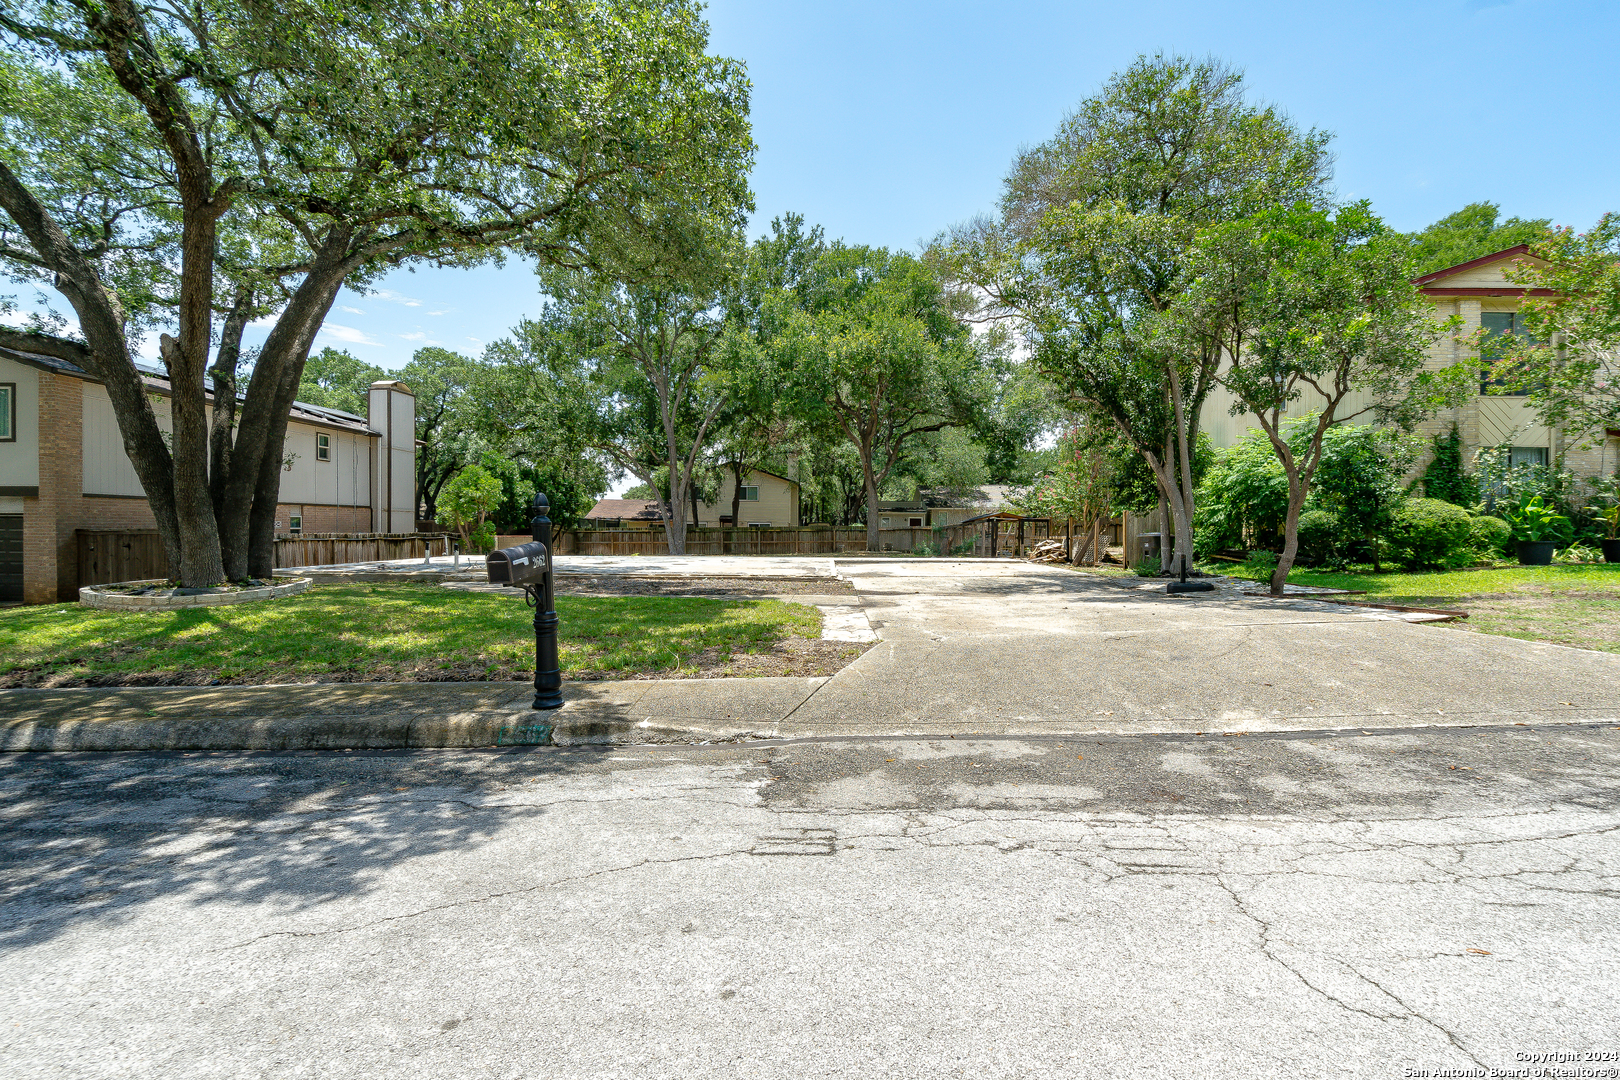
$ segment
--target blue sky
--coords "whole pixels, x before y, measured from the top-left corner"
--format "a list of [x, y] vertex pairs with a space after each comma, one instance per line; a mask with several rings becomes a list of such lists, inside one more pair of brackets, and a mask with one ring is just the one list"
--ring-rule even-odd
[[[1401, 2], [1024, 2], [716, 0], [708, 9], [713, 51], [745, 60], [753, 86], [755, 234], [782, 212], [796, 209], [836, 238], [895, 247], [913, 246], [953, 222], [993, 208], [1005, 170], [1018, 147], [1048, 138], [1068, 110], [1141, 52], [1167, 51], [1219, 57], [1245, 70], [1251, 95], [1285, 108], [1300, 124], [1334, 132], [1338, 189], [1344, 197], [1367, 198], [1398, 229], [1418, 228], [1474, 200], [1495, 200], [1507, 213], [1588, 227], [1604, 210], [1620, 210], [1620, 66], [1615, 63], [1620, 7], [1611, 0], [1405, 0]], [[427, 343], [475, 354], [539, 305], [532, 271], [519, 260], [500, 268], [397, 270], [368, 295], [341, 294], [318, 341], [394, 369]]]
[[[1365, 198], [1397, 229], [1420, 227], [1474, 200], [1495, 200], [1505, 213], [1588, 227], [1604, 210], [1620, 210], [1620, 78], [1620, 4], [1595, 0], [1408, 0], [1396, 3], [1281, 3], [1155, 2], [1119, 3], [777, 2], [718, 0], [708, 8], [713, 51], [745, 60], [753, 86], [755, 234], [774, 216], [795, 209], [836, 237], [889, 246], [913, 246], [949, 224], [993, 208], [1006, 167], [1019, 146], [1048, 138], [1066, 112], [1139, 53], [1163, 51], [1216, 56], [1245, 69], [1251, 95], [1281, 106], [1301, 124], [1333, 131], [1338, 189], [1344, 197]], [[538, 307], [533, 276], [520, 261], [499, 269], [398, 271], [373, 296], [342, 295], [321, 340], [394, 368], [426, 342], [474, 353]]]

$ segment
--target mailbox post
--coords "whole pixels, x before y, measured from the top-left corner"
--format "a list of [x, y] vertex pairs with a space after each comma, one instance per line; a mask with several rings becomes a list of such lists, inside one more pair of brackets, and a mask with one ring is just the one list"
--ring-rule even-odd
[[551, 545], [551, 523], [547, 514], [549, 503], [545, 495], [537, 493], [533, 502], [534, 515], [531, 521], [533, 542], [492, 552], [487, 561], [488, 582], [524, 588], [529, 604], [537, 610], [533, 624], [536, 636], [536, 664], [534, 709], [545, 710], [560, 708], [564, 703], [560, 690], [561, 680], [557, 641], [558, 617], [554, 609], [554, 596]]

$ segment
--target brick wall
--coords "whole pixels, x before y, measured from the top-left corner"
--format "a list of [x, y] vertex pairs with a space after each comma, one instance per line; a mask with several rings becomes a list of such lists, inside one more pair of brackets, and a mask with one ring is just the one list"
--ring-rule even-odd
[[[77, 599], [78, 557], [76, 531], [80, 529], [153, 529], [157, 525], [146, 499], [83, 495], [83, 380], [43, 371], [39, 376], [39, 495], [23, 499], [24, 529], [23, 548], [24, 570], [24, 603], [50, 603]], [[291, 514], [302, 515], [304, 533], [372, 532], [373, 523], [371, 507], [282, 504], [277, 509], [283, 535]]]
[[275, 531], [278, 536], [289, 536], [289, 522], [292, 515], [302, 516], [302, 533], [323, 533], [372, 532], [372, 512], [369, 506], [341, 506], [306, 504], [278, 504], [276, 518], [280, 524]]
[[39, 496], [24, 500], [24, 603], [48, 603], [76, 597], [77, 554], [74, 534], [82, 507], [82, 381], [46, 371], [39, 373]]

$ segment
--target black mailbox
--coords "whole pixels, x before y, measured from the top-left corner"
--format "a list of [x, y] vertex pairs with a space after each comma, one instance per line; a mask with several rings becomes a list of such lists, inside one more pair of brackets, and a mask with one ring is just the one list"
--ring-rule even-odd
[[559, 619], [555, 611], [550, 547], [551, 523], [548, 514], [549, 504], [545, 494], [537, 493], [533, 499], [532, 542], [492, 552], [486, 559], [487, 576], [490, 583], [522, 588], [529, 604], [535, 608], [536, 664], [534, 708], [546, 710], [563, 707], [557, 637]]
[[549, 554], [545, 544], [537, 541], [495, 551], [486, 558], [488, 583], [515, 586], [533, 585], [540, 582], [549, 568]]

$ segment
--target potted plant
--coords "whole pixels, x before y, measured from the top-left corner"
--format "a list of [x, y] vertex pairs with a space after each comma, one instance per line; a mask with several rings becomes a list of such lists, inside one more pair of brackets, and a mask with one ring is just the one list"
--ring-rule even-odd
[[1604, 561], [1608, 563], [1620, 563], [1620, 477], [1605, 477], [1592, 480], [1594, 503], [1583, 508], [1604, 526], [1605, 535], [1600, 541]]
[[1567, 542], [1573, 537], [1573, 528], [1569, 519], [1544, 503], [1542, 496], [1537, 495], [1508, 511], [1506, 518], [1512, 530], [1512, 538], [1516, 542], [1518, 558], [1521, 565], [1550, 565], [1555, 547], [1560, 541]]
[[1604, 560], [1608, 563], [1620, 563], [1620, 499], [1607, 506], [1590, 506], [1586, 509], [1594, 514], [1605, 526], [1606, 535], [1600, 542]]

